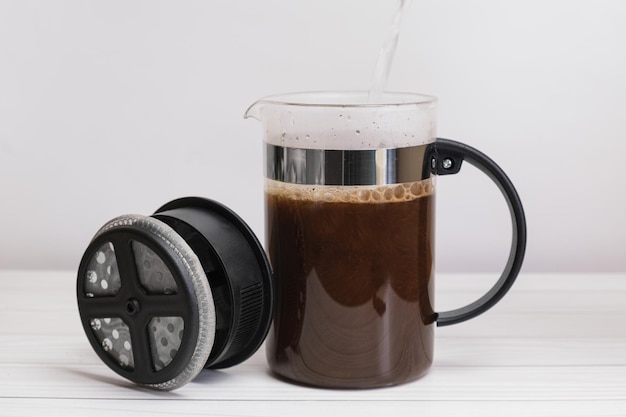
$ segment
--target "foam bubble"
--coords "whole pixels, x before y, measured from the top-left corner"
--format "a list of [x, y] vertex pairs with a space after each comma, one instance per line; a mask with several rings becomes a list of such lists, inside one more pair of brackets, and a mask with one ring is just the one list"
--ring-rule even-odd
[[434, 180], [430, 178], [421, 181], [398, 184], [366, 186], [348, 186], [302, 185], [288, 183], [267, 179], [265, 189], [267, 194], [291, 200], [330, 202], [365, 203], [369, 204], [403, 202], [412, 200], [432, 194], [434, 190]]

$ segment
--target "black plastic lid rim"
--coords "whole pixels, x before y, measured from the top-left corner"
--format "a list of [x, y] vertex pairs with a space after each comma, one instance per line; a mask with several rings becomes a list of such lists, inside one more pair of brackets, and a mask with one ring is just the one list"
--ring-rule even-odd
[[167, 203], [154, 212], [154, 216], [158, 216], [172, 210], [183, 208], [195, 208], [210, 213], [216, 214], [221, 217], [236, 229], [252, 254], [257, 264], [263, 290], [263, 303], [261, 315], [258, 320], [259, 325], [246, 346], [229, 358], [211, 362], [204, 367], [211, 369], [221, 369], [236, 365], [246, 360], [258, 350], [264, 341], [269, 331], [273, 315], [274, 306], [273, 287], [273, 276], [267, 255], [263, 247], [252, 230], [243, 219], [227, 206], [213, 200], [201, 197], [184, 197]]

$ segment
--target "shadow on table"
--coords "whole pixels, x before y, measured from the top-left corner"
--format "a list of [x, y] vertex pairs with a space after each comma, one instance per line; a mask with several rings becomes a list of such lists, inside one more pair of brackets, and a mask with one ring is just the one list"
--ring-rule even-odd
[[148, 394], [158, 395], [160, 397], [166, 397], [175, 398], [180, 396], [176, 392], [156, 390], [138, 385], [128, 380], [105, 376], [79, 369], [69, 368], [59, 368], [63, 371], [93, 381], [97, 381], [108, 385], [132, 390], [133, 391]]
[[233, 377], [229, 373], [215, 370], [208, 369], [204, 369], [189, 383], [194, 384], [199, 384], [210, 385], [221, 384]]

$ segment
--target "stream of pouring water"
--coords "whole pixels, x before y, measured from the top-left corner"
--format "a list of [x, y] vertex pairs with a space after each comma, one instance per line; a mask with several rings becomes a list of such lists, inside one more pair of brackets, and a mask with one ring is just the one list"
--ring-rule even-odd
[[381, 101], [388, 82], [390, 71], [398, 40], [402, 19], [409, 7], [412, 0], [398, 0], [398, 7], [394, 16], [390, 30], [378, 57], [368, 96], [368, 103], [377, 103]]

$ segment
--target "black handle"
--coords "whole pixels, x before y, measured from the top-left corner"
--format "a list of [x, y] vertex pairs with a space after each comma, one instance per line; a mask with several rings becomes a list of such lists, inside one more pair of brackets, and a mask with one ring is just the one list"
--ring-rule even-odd
[[511, 214], [512, 222], [512, 242], [510, 254], [505, 268], [495, 285], [484, 295], [472, 303], [459, 309], [438, 313], [436, 321], [438, 326], [444, 326], [459, 323], [475, 317], [486, 311], [494, 305], [506, 294], [513, 284], [521, 268], [526, 249], [526, 224], [523, 206], [514, 186], [502, 169], [492, 160], [481, 152], [465, 144], [453, 140], [438, 138], [434, 144], [431, 156], [431, 164], [432, 172], [438, 175], [445, 175], [458, 173], [464, 160], [481, 170], [495, 182], [505, 198]]

